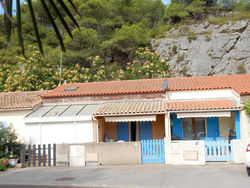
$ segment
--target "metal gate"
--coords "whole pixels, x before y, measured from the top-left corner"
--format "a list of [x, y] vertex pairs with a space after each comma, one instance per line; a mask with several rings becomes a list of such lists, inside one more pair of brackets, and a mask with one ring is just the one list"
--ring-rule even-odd
[[159, 163], [164, 163], [165, 161], [165, 152], [164, 143], [164, 139], [155, 139], [151, 140], [141, 140], [141, 156], [142, 164]]
[[227, 140], [223, 141], [207, 140], [205, 142], [205, 157], [206, 161], [232, 161], [233, 159], [233, 146], [231, 142], [230, 144]]
[[56, 166], [56, 144], [51, 145], [51, 144], [46, 145], [44, 144], [42, 145], [24, 145], [20, 147], [20, 153], [19, 160], [20, 158], [20, 163], [27, 164], [28, 167], [32, 166], [33, 167], [37, 166], [39, 167], [52, 166]]

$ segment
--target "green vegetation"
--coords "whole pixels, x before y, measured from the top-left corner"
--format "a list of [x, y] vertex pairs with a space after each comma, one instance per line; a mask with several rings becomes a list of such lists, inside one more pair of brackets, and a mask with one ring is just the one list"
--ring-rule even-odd
[[176, 62], [178, 63], [179, 62], [183, 61], [185, 57], [185, 53], [181, 54], [183, 55], [178, 54]]
[[247, 115], [250, 115], [250, 100], [246, 101], [244, 103], [244, 110], [245, 110]]
[[187, 38], [190, 44], [193, 40], [194, 42], [197, 38], [196, 34], [193, 32], [188, 32], [188, 34]]
[[205, 35], [205, 41], [210, 41], [212, 39], [207, 35]]
[[184, 76], [188, 75], [187, 74], [188, 69], [186, 65], [185, 65], [181, 71], [181, 72], [183, 75]]
[[[55, 87], [61, 82], [83, 82], [120, 79], [145, 78], [150, 78], [159, 75], [169, 76], [170, 74], [166, 61], [160, 59], [159, 55], [151, 51], [150, 42], [151, 38], [174, 37], [187, 36], [188, 41], [191, 42], [197, 38], [195, 33], [188, 31], [187, 27], [179, 27], [185, 24], [189, 25], [194, 23], [206, 21], [216, 24], [223, 24], [230, 20], [250, 19], [250, 8], [248, 0], [241, 0], [237, 2], [233, 0], [172, 0], [169, 6], [164, 5], [161, 0], [75, 0], [73, 1], [81, 15], [81, 17], [67, 0], [63, 2], [69, 7], [80, 28], [79, 30], [75, 24], [59, 5], [57, 1], [54, 1], [59, 10], [62, 14], [64, 20], [68, 23], [69, 29], [73, 37], [72, 39], [56, 13], [52, 7], [48, 7], [52, 16], [60, 32], [67, 51], [62, 56], [62, 71], [60, 74], [61, 45], [54, 31], [47, 13], [44, 10], [40, 0], [32, 1], [40, 36], [44, 51], [43, 55], [40, 54], [36, 36], [33, 26], [29, 8], [27, 4], [21, 5], [22, 20], [22, 28], [25, 52], [26, 56], [24, 57], [18, 42], [16, 17], [13, 16], [14, 23], [12, 25], [12, 37], [10, 43], [6, 43], [6, 32], [4, 16], [0, 14], [0, 91], [34, 90], [51, 89]], [[176, 34], [168, 32], [173, 28], [180, 28], [181, 32]], [[184, 61], [185, 54], [178, 55], [177, 62]], [[211, 32], [203, 33], [206, 41], [209, 41]], [[177, 55], [178, 51], [176, 46], [172, 46], [172, 53]], [[207, 19], [208, 14], [219, 15], [218, 17]], [[226, 16], [217, 13], [223, 12]], [[157, 42], [155, 46], [160, 45]]]
[[237, 67], [237, 74], [246, 74], [246, 72], [247, 72], [245, 67], [243, 63], [241, 64]]
[[177, 46], [175, 44], [172, 48], [172, 52], [175, 54], [177, 54]]

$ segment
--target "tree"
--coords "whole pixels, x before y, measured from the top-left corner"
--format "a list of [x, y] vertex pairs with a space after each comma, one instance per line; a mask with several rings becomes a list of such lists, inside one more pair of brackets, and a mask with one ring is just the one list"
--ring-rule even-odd
[[[68, 34], [72, 37], [72, 35], [66, 22], [58, 8], [58, 5], [55, 4], [53, 0], [44, 1], [46, 0], [40, 0], [41, 4], [41, 8], [42, 6], [53, 28], [60, 43], [62, 51], [65, 51], [65, 49], [62, 37], [55, 22], [52, 13], [52, 9], [56, 15], [57, 15]], [[11, 33], [13, 29], [12, 25], [13, 23], [12, 17], [13, 7], [13, 0], [0, 0], [1, 5], [4, 10], [4, 16], [6, 28], [7, 42], [7, 46], [9, 46], [11, 37]], [[18, 36], [19, 45], [21, 49], [23, 54], [24, 54], [24, 46], [22, 28], [22, 24], [21, 11], [20, 0], [16, 0], [16, 12]], [[33, 6], [32, 0], [27, 0], [27, 3], [29, 8], [31, 20], [32, 22], [40, 52], [43, 54], [43, 49], [37, 23]], [[75, 19], [70, 11], [63, 1], [64, 0], [58, 0], [58, 2], [62, 8], [71, 19], [76, 26], [78, 26], [78, 25]], [[78, 12], [75, 6], [72, 1], [73, 0], [68, 0], [69, 2], [76, 12]]]
[[172, 3], [167, 7], [166, 12], [166, 17], [169, 17], [172, 23], [176, 23], [182, 21], [180, 20], [186, 17], [189, 15], [187, 10], [186, 9], [185, 4], [181, 3], [178, 3], [174, 2]]
[[244, 110], [245, 110], [247, 115], [250, 115], [250, 100], [246, 101], [244, 103]]

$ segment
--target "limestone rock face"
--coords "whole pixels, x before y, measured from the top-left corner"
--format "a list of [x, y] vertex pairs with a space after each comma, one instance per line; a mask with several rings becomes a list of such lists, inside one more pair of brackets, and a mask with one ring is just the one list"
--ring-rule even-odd
[[197, 76], [216, 75], [242, 73], [250, 73], [250, 22], [245, 20], [234, 22], [230, 22], [221, 26], [207, 23], [181, 26], [180, 28], [171, 30], [166, 33], [166, 38], [163, 38], [151, 41], [154, 50], [159, 53], [161, 57], [169, 61], [169, 63], [173, 76]]

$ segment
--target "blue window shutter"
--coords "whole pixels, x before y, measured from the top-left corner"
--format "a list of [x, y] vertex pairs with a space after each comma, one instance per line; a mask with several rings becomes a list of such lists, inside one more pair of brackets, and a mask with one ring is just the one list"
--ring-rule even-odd
[[183, 132], [182, 123], [182, 119], [180, 118], [176, 118], [178, 117], [174, 116], [171, 118], [173, 122], [172, 133], [172, 135], [180, 137], [181, 140], [183, 140]]
[[207, 122], [207, 137], [214, 138], [219, 137], [219, 121], [218, 117], [213, 117], [209, 118], [206, 118]]
[[235, 123], [236, 135], [236, 139], [240, 139], [241, 138], [240, 129], [240, 122], [239, 111], [234, 111], [235, 115]]
[[152, 139], [152, 122], [140, 122], [140, 134], [141, 140]]
[[117, 125], [117, 138], [118, 140], [129, 141], [129, 123], [127, 122], [118, 122]]

